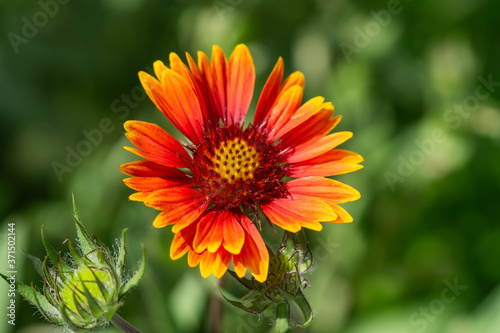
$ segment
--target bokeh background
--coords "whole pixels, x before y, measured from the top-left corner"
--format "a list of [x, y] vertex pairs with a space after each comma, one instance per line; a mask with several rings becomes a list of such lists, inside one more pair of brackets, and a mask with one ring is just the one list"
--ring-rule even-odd
[[[43, 285], [21, 250], [42, 257], [44, 253], [40, 237], [40, 226], [57, 249], [65, 252], [64, 238], [76, 236], [71, 216], [71, 192], [75, 195], [80, 214], [89, 230], [110, 245], [125, 227], [129, 228], [127, 264], [132, 270], [140, 259], [140, 243], [147, 244], [149, 269], [140, 287], [128, 296], [120, 314], [145, 332], [207, 332], [214, 316], [211, 305], [220, 293], [213, 278], [203, 279], [197, 269], [188, 269], [185, 257], [174, 262], [169, 259], [170, 228], [155, 230], [151, 224], [157, 212], [126, 198], [133, 192], [124, 186], [117, 166], [136, 158], [122, 149], [127, 143], [122, 125], [128, 119], [155, 122], [172, 131], [171, 125], [146, 97], [140, 85], [136, 72], [148, 69], [157, 58], [167, 61], [169, 52], [196, 54], [199, 49], [210, 55], [212, 43], [220, 45], [228, 55], [237, 43], [246, 43], [253, 55], [257, 73], [256, 99], [277, 58], [283, 56], [287, 75], [298, 69], [306, 76], [305, 100], [320, 95], [331, 101], [343, 119], [337, 129], [354, 131], [354, 137], [342, 146], [365, 156], [365, 169], [336, 178], [360, 190], [362, 199], [343, 206], [354, 216], [355, 224], [325, 225], [322, 233], [306, 232], [316, 259], [306, 294], [317, 316], [309, 328], [295, 332], [392, 333], [439, 333], [500, 332], [500, 201], [500, 39], [500, 2], [484, 0], [402, 1], [254, 0], [144, 0], [54, 1], [0, 0], [0, 107], [1, 159], [0, 198], [1, 272], [5, 271], [7, 222], [16, 222], [18, 279]], [[17, 298], [16, 327], [7, 324], [6, 315], [0, 316], [0, 332], [54, 332], [58, 330], [42, 321], [32, 306]], [[269, 322], [222, 304], [222, 332], [268, 332]], [[242, 296], [245, 291], [226, 280], [228, 295]], [[0, 283], [1, 314], [7, 305], [6, 284]], [[105, 332], [118, 332], [111, 326]]]

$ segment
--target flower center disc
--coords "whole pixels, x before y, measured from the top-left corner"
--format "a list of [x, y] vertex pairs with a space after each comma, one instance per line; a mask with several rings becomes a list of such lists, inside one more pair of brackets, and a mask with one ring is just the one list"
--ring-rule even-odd
[[288, 193], [282, 180], [286, 175], [285, 157], [280, 153], [279, 148], [268, 142], [264, 134], [251, 127], [244, 130], [235, 124], [231, 126], [219, 128], [212, 131], [205, 136], [205, 141], [193, 150], [193, 164], [191, 168], [196, 188], [204, 192], [209, 205], [216, 208], [229, 210], [244, 205], [253, 206], [257, 203], [265, 203], [275, 198], [285, 197]]
[[228, 141], [220, 142], [219, 146], [215, 151], [211, 159], [214, 171], [221, 179], [225, 179], [228, 183], [233, 184], [240, 180], [248, 180], [254, 178], [254, 171], [259, 167], [259, 155], [253, 146], [249, 145], [247, 141], [241, 138], [235, 138]]

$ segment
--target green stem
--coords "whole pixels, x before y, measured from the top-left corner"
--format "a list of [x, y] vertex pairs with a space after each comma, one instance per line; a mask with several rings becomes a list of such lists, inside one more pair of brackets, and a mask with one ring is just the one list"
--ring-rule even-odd
[[291, 332], [290, 329], [290, 310], [289, 305], [285, 303], [282, 303], [277, 305], [276, 310], [276, 321], [275, 326], [271, 329], [270, 333], [280, 333]]
[[142, 333], [142, 332], [133, 326], [117, 314], [114, 314], [112, 318], [111, 319], [111, 323], [123, 332], [128, 333]]

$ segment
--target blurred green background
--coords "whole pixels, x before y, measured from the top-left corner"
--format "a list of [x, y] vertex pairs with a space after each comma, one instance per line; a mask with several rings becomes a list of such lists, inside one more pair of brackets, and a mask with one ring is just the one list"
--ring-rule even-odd
[[[7, 222], [16, 222], [18, 279], [43, 285], [20, 249], [41, 257], [44, 253], [40, 238], [41, 224], [54, 247], [65, 252], [64, 238], [75, 236], [71, 213], [71, 192], [75, 194], [81, 217], [89, 230], [110, 245], [125, 227], [129, 228], [128, 268], [138, 265], [141, 241], [147, 245], [149, 265], [143, 284], [127, 298], [120, 314], [145, 332], [209, 332], [211, 296], [220, 294], [214, 278], [202, 279], [198, 269], [188, 269], [185, 257], [174, 262], [169, 259], [171, 228], [155, 229], [151, 226], [157, 211], [126, 199], [132, 191], [124, 186], [117, 166], [136, 158], [121, 148], [128, 143], [123, 134], [123, 122], [132, 119], [155, 122], [170, 130], [170, 124], [146, 97], [136, 75], [158, 59], [168, 61], [169, 52], [196, 54], [199, 49], [210, 55], [212, 43], [220, 45], [228, 55], [237, 43], [246, 43], [253, 55], [257, 73], [256, 99], [278, 56], [284, 57], [286, 74], [300, 69], [306, 76], [305, 100], [320, 95], [331, 101], [343, 119], [337, 129], [354, 131], [354, 137], [342, 146], [365, 156], [365, 169], [336, 178], [360, 190], [362, 199], [343, 206], [354, 216], [355, 224], [325, 225], [323, 231], [306, 233], [317, 259], [305, 292], [317, 315], [311, 327], [296, 332], [397, 333], [433, 333], [500, 332], [500, 224], [500, 62], [499, 18], [500, 2], [484, 0], [404, 1], [253, 0], [177, 1], [144, 0], [54, 1], [4, 0], [0, 2], [0, 24], [3, 37], [0, 46], [0, 130], [2, 139], [0, 188], [1, 254], [6, 248]], [[17, 297], [16, 327], [7, 324], [5, 315], [0, 316], [0, 332], [52, 332], [57, 330], [41, 320], [32, 307]], [[269, 323], [223, 304], [222, 332], [267, 332]], [[6, 284], [0, 284], [1, 309], [8, 303]], [[236, 298], [245, 292], [228, 280], [227, 288]], [[71, 150], [83, 152], [80, 157], [67, 157]], [[6, 271], [5, 258], [1, 258], [1, 272]], [[117, 332], [112, 326], [106, 332]]]

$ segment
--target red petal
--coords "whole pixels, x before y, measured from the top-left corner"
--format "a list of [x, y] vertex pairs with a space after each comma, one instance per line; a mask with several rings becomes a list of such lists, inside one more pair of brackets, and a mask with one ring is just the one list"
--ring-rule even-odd
[[202, 71], [202, 66], [206, 66], [205, 70], [207, 70], [210, 75], [210, 65], [206, 56], [202, 52], [199, 57], [200, 69], [198, 67], [192, 57], [187, 52], [186, 55], [189, 66], [191, 70], [196, 94], [200, 102], [200, 106], [202, 110], [204, 120], [205, 128], [207, 128], [214, 124], [218, 123], [219, 116], [215, 104], [211, 87], [211, 76], [209, 81]]
[[244, 120], [246, 114], [250, 105], [253, 95], [255, 80], [255, 70], [252, 58], [248, 49], [243, 43], [236, 46], [236, 47], [230, 57], [228, 66], [227, 89], [227, 117], [228, 125], [237, 124], [241, 124]]
[[337, 219], [328, 222], [341, 223], [346, 223], [353, 222], [353, 219], [351, 215], [344, 209], [338, 205], [334, 204], [330, 204], [330, 205], [337, 215], [338, 216]]
[[292, 164], [313, 158], [325, 153], [325, 152], [329, 151], [346, 141], [353, 136], [352, 132], [345, 131], [343, 132], [339, 132], [328, 135], [315, 140], [311, 140], [308, 142], [298, 146], [294, 149], [292, 154], [287, 158], [287, 162]]
[[212, 231], [213, 231], [212, 227], [217, 216], [212, 210], [205, 215], [200, 218], [197, 224], [196, 234], [193, 243], [193, 248], [195, 252], [201, 253], [205, 251], [209, 243], [208, 241], [211, 239]]
[[189, 182], [185, 181], [173, 181], [166, 179], [158, 177], [134, 177], [130, 178], [125, 178], [123, 181], [126, 185], [132, 189], [143, 192], [153, 191], [180, 186], [189, 186]]
[[[144, 156], [151, 156], [158, 163], [172, 167], [186, 167], [187, 163], [191, 158], [189, 155], [179, 142], [164, 130], [155, 124], [138, 121], [128, 121], [123, 125], [127, 132], [126, 135], [131, 142], [133, 144], [143, 151]], [[135, 150], [126, 148], [128, 150], [135, 152]]]
[[212, 89], [216, 106], [220, 117], [226, 121], [227, 99], [226, 95], [227, 83], [228, 80], [227, 75], [227, 61], [223, 51], [218, 45], [214, 45], [212, 49], [211, 65], [212, 83]]
[[284, 70], [284, 63], [282, 58], [280, 57], [277, 62], [273, 70], [268, 78], [259, 98], [253, 122], [254, 126], [258, 128], [267, 117], [275, 101], [278, 94]]
[[135, 177], [161, 177], [172, 181], [176, 181], [180, 182], [187, 181], [190, 179], [187, 174], [180, 170], [176, 168], [164, 166], [160, 164], [150, 161], [136, 161], [132, 162], [126, 163], [120, 166], [120, 171], [127, 175]]
[[363, 158], [358, 154], [346, 150], [334, 149], [324, 154], [309, 160], [303, 161], [293, 165], [290, 169], [290, 176], [300, 178], [300, 177], [317, 176], [330, 176], [347, 173], [361, 169], [364, 166], [357, 164], [363, 161]]
[[187, 206], [185, 210], [167, 210], [160, 213], [154, 220], [153, 225], [156, 228], [161, 228], [170, 225], [175, 224], [172, 230], [175, 234], [176, 233], [189, 226], [199, 218], [199, 216], [203, 214], [206, 208], [206, 205], [202, 205], [198, 207]]
[[323, 109], [325, 104], [323, 103], [324, 99], [323, 97], [318, 97], [311, 99], [305, 103], [299, 108], [296, 110], [287, 123], [285, 123], [281, 129], [276, 133], [278, 137], [283, 135], [289, 132], [321, 110]]
[[245, 234], [243, 229], [238, 219], [233, 214], [229, 213], [225, 217], [223, 221], [224, 224], [223, 229], [223, 235], [224, 241], [223, 245], [225, 249], [229, 252], [233, 254], [239, 254], [241, 250], [245, 240]]
[[196, 228], [187, 228], [175, 234], [174, 238], [171, 244], [170, 251], [170, 256], [173, 261], [183, 256], [190, 249], [190, 245], [194, 237], [195, 232]]
[[333, 220], [337, 217], [332, 208], [325, 202], [315, 198], [299, 195], [293, 195], [293, 198], [276, 199], [268, 205], [262, 205], [262, 210], [271, 221], [282, 228], [291, 232], [298, 232], [303, 227], [318, 231], [322, 229], [320, 221], [329, 221]]
[[171, 207], [190, 201], [204, 199], [204, 196], [202, 192], [197, 190], [186, 187], [179, 187], [166, 190], [157, 191], [151, 195], [146, 204], [151, 207], [162, 210], [170, 209], [176, 207]]
[[244, 245], [239, 255], [233, 255], [233, 265], [238, 276], [242, 277], [245, 271], [244, 267], [247, 267], [258, 282], [263, 282], [267, 279], [269, 262], [269, 255], [265, 244], [255, 226], [244, 214], [241, 218], [241, 224], [246, 233]]
[[163, 72], [160, 80], [163, 90], [164, 102], [167, 107], [165, 110], [162, 110], [170, 121], [189, 139], [196, 144], [202, 141], [203, 131], [203, 116], [198, 99], [193, 89], [192, 83], [189, 82], [173, 70], [167, 68]]
[[[283, 142], [290, 146], [300, 145], [301, 144], [309, 141], [317, 137], [322, 137], [326, 135], [342, 120], [340, 115], [332, 118], [333, 112], [333, 105], [332, 108], [323, 107], [317, 112], [301, 123], [292, 128], [290, 124], [292, 121], [284, 125], [289, 129], [279, 131], [276, 135], [282, 137]], [[322, 105], [327, 105], [326, 103]]]
[[268, 124], [267, 125], [270, 130], [269, 135], [269, 139], [271, 142], [277, 139], [276, 132], [280, 129], [287, 123], [299, 107], [303, 96], [303, 88], [298, 85], [294, 85], [288, 89], [283, 93], [279, 99], [278, 103], [274, 106], [269, 116]]
[[286, 182], [289, 193], [294, 197], [297, 195], [307, 196], [320, 199], [329, 203], [341, 203], [356, 200], [360, 198], [360, 193], [355, 189], [350, 186], [331, 179], [320, 177], [309, 177], [305, 178], [300, 178]]

